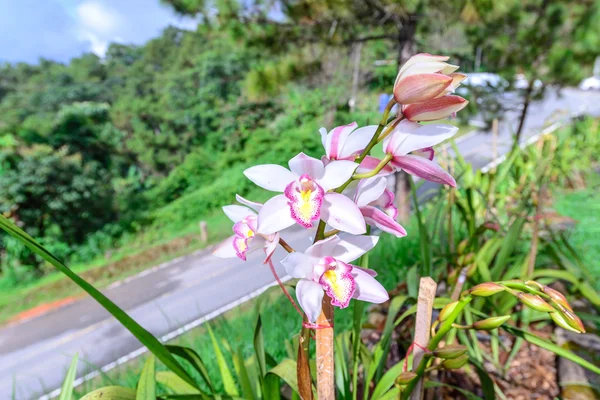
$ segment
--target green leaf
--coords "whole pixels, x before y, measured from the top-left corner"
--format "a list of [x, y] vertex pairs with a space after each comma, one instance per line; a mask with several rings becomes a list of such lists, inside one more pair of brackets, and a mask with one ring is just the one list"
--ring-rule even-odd
[[136, 393], [135, 389], [116, 386], [109, 386], [107, 387], [101, 388], [89, 393], [79, 400], [136, 400]]
[[597, 374], [600, 374], [600, 368], [577, 355], [551, 342], [541, 338], [529, 332], [507, 325], [502, 328], [517, 337], [522, 338], [531, 343], [550, 351], [579, 365]]
[[507, 264], [511, 254], [519, 242], [519, 241], [526, 219], [526, 218], [522, 216], [515, 219], [515, 220], [510, 227], [506, 237], [504, 239], [497, 256], [494, 264], [490, 271], [492, 276], [493, 280], [497, 280], [501, 279], [504, 268]]
[[75, 273], [26, 233], [15, 225], [3, 215], [0, 215], [0, 228], [21, 242], [32, 251], [54, 266], [98, 302], [141, 342], [153, 354], [167, 367], [187, 382], [194, 386], [198, 385], [194, 380], [168, 351], [163, 344], [134, 320], [124, 311], [99, 291]]
[[[484, 395], [485, 400], [493, 400], [496, 398], [495, 393], [494, 383], [487, 372], [485, 370], [480, 363], [474, 360], [470, 360], [471, 364], [475, 366], [475, 369], [480, 379], [481, 384]], [[476, 343], [474, 345], [478, 346]]]
[[211, 381], [206, 367], [198, 353], [194, 350], [190, 348], [176, 345], [165, 345], [166, 349], [172, 354], [182, 358], [189, 362], [191, 365], [200, 375], [211, 391], [214, 392], [214, 389]]
[[239, 378], [239, 382], [242, 390], [242, 396], [246, 399], [253, 400], [257, 398], [257, 395], [251, 381], [250, 376], [248, 372], [242, 352], [239, 347], [236, 352], [232, 354], [234, 365], [234, 367]]
[[155, 366], [155, 358], [151, 355], [146, 361], [143, 368], [137, 385], [136, 396], [136, 400], [156, 400], [156, 389]]
[[190, 385], [175, 374], [170, 371], [161, 371], [156, 373], [156, 381], [161, 384], [173, 391], [176, 394], [200, 394], [199, 390]]
[[386, 322], [382, 334], [381, 338], [374, 351], [374, 363], [377, 369], [375, 375], [375, 379], [377, 382], [383, 374], [391, 343], [391, 336], [394, 329], [394, 322], [400, 310], [409, 297], [405, 296], [396, 296], [391, 301], [388, 310]]
[[399, 374], [403, 371], [403, 367], [404, 359], [398, 363], [388, 370], [377, 383], [370, 399], [378, 399], [394, 385], [395, 381]]
[[253, 343], [255, 352], [260, 370], [260, 377], [265, 376], [267, 368], [266, 367], [266, 359], [264, 343], [264, 339], [262, 331], [262, 322], [260, 314], [257, 317], [254, 333]]
[[471, 400], [483, 400], [482, 398], [468, 391], [457, 386], [447, 384], [442, 382], [436, 381], [426, 381], [424, 384], [425, 389], [436, 388], [444, 387], [453, 389], [464, 395], [466, 399]]
[[235, 383], [235, 381], [224, 356], [213, 332], [209, 325], [206, 325], [209, 334], [211, 339], [214, 351], [214, 354], [216, 358], [221, 376], [224, 388], [227, 395], [239, 397], [239, 393]]
[[64, 380], [62, 386], [60, 394], [57, 400], [71, 400], [72, 396], [73, 388], [73, 383], [75, 379], [77, 370], [78, 359], [78, 355], [76, 353], [72, 359], [71, 363]]
[[289, 359], [285, 359], [275, 367], [270, 370], [267, 374], [267, 376], [272, 374], [282, 379], [294, 392], [298, 393], [298, 386], [296, 370], [296, 361]]

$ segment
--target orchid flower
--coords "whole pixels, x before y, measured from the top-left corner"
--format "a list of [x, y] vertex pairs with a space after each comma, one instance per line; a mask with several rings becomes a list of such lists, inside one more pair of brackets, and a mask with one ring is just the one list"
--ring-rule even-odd
[[391, 163], [394, 167], [401, 169], [408, 173], [430, 181], [448, 185], [455, 187], [456, 183], [453, 177], [436, 163], [432, 161], [434, 153], [432, 147], [454, 136], [459, 128], [449, 125], [437, 124], [421, 125], [412, 121], [403, 120], [397, 126], [383, 141], [383, 147], [385, 152], [393, 156]]
[[238, 195], [235, 196], [238, 202], [246, 206], [234, 205], [223, 206], [223, 210], [227, 216], [234, 222], [233, 229], [234, 234], [216, 246], [212, 253], [214, 255], [221, 258], [230, 258], [237, 257], [246, 262], [246, 254], [262, 247], [264, 248], [266, 255], [265, 263], [268, 261], [274, 252], [279, 241], [279, 233], [268, 235], [262, 235], [257, 232], [257, 221], [258, 217], [257, 212], [259, 212], [263, 205], [259, 203], [249, 201]]
[[309, 321], [314, 323], [322, 311], [322, 302], [325, 291], [331, 299], [331, 304], [343, 308], [348, 306], [351, 298], [376, 303], [381, 303], [389, 300], [389, 295], [383, 286], [373, 278], [377, 275], [374, 271], [349, 264], [373, 248], [379, 239], [375, 236], [353, 236], [343, 240], [335, 235], [324, 240], [319, 241], [307, 249], [304, 253], [298, 252], [290, 253], [282, 262], [288, 274], [293, 277], [300, 279], [296, 287], [296, 296]]
[[[339, 126], [333, 129], [328, 133], [325, 128], [321, 128], [320, 131], [323, 146], [326, 154], [321, 159], [326, 166], [329, 162], [336, 160], [345, 160], [354, 161], [363, 150], [365, 149], [377, 130], [378, 125], [370, 125], [356, 129], [358, 124], [354, 122], [350, 124]], [[379, 164], [380, 160], [371, 156], [366, 156], [359, 165], [356, 171], [358, 173], [370, 172]], [[393, 172], [393, 168], [386, 166], [381, 174], [389, 174]]]
[[406, 236], [406, 230], [399, 224], [395, 220], [398, 214], [398, 211], [394, 203], [394, 194], [387, 187], [387, 179], [384, 177], [375, 176], [370, 178], [364, 179], [359, 182], [354, 195], [354, 200], [363, 215], [367, 224], [376, 227], [397, 237], [401, 237]]
[[355, 234], [362, 234], [366, 232], [366, 227], [364, 219], [355, 203], [344, 195], [327, 191], [338, 187], [350, 179], [358, 165], [352, 161], [342, 160], [332, 161], [325, 166], [322, 161], [300, 153], [289, 161], [290, 170], [278, 165], [270, 164], [254, 166], [245, 170], [244, 174], [254, 183], [267, 190], [284, 193], [269, 199], [260, 210], [258, 216], [258, 232], [269, 235], [282, 230], [296, 223], [308, 229], [314, 227], [315, 223], [322, 219], [335, 229]]
[[394, 98], [400, 104], [406, 104], [421, 103], [435, 98], [441, 95], [453, 90], [453, 84], [455, 85], [464, 79], [464, 75], [452, 73], [458, 69], [458, 66], [445, 63], [450, 57], [422, 53], [413, 56], [402, 66], [397, 76], [394, 86]]

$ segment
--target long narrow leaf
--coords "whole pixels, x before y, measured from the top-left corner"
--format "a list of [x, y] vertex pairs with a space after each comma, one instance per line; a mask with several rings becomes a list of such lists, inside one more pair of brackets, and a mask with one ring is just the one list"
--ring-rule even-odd
[[73, 388], [73, 383], [75, 379], [76, 375], [78, 360], [78, 356], [79, 355], [75, 354], [72, 359], [71, 363], [64, 380], [58, 400], [71, 400], [72, 396]]
[[492, 278], [496, 280], [500, 279], [503, 271], [509, 260], [510, 256], [517, 245], [527, 218], [521, 216], [515, 220], [509, 229], [508, 233], [503, 242], [491, 271]]
[[509, 325], [504, 325], [502, 328], [515, 336], [522, 338], [533, 344], [550, 351], [579, 365], [597, 374], [600, 374], [600, 368], [572, 352], [565, 349], [551, 342], [541, 338], [529, 332], [518, 329]]
[[4, 216], [0, 215], [0, 228], [18, 240], [35, 253], [50, 263], [70, 279], [99, 303], [141, 342], [153, 354], [168, 368], [174, 372], [188, 383], [196, 387], [197, 385], [193, 379], [169, 352], [163, 344], [134, 320], [124, 311], [94, 287], [80, 277], [26, 233], [15, 225]]
[[216, 338], [212, 330], [208, 324], [207, 329], [210, 336], [213, 347], [214, 353], [219, 369], [223, 383], [224, 388], [227, 395], [238, 397], [239, 395], [235, 382], [235, 381], [225, 358], [223, 354]]
[[136, 391], [136, 400], [156, 400], [156, 388], [155, 365], [155, 358], [151, 355], [146, 361], [142, 370], [138, 383]]
[[135, 389], [116, 386], [109, 386], [107, 387], [101, 388], [89, 393], [79, 400], [136, 400], [136, 393]]
[[168, 388], [174, 392], [174, 394], [201, 394], [198, 390], [183, 380], [177, 375], [170, 371], [161, 371], [156, 373], [156, 381], [162, 385]]
[[182, 358], [189, 362], [195, 370], [199, 373], [206, 384], [209, 387], [210, 391], [214, 392], [214, 388], [209, 376], [208, 371], [203, 361], [198, 353], [194, 350], [190, 348], [176, 345], [166, 345], [167, 350], [174, 355]]

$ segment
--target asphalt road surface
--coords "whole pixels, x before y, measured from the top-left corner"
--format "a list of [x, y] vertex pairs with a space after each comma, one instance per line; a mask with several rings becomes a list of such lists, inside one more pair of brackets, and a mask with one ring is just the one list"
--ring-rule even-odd
[[[90, 371], [90, 365], [103, 367], [140, 349], [142, 345], [100, 306], [89, 297], [33, 319], [0, 328], [0, 399], [14, 399], [19, 400], [35, 398], [59, 388], [72, 357], [76, 352], [86, 363], [80, 362], [78, 377]], [[159, 337], [173, 336], [182, 330], [198, 324], [248, 299], [274, 281], [268, 268], [261, 264], [262, 255], [259, 251], [251, 255], [245, 263], [239, 260], [224, 260], [213, 257], [208, 252], [198, 252], [152, 269], [108, 287], [103, 292], [150, 332]], [[569, 114], [582, 112], [600, 116], [600, 92], [583, 92], [573, 89], [565, 89], [560, 97], [553, 91], [542, 101], [532, 104], [525, 127], [524, 141], [550, 123], [566, 118]], [[479, 169], [492, 161], [492, 142], [490, 134], [475, 132], [459, 138], [458, 146], [464, 157]], [[510, 115], [500, 125], [496, 155], [502, 155], [510, 149], [513, 133], [518, 121], [518, 115]], [[300, 232], [293, 232], [287, 238], [293, 246], [303, 247], [299, 241], [303, 240]], [[282, 266], [276, 263], [280, 276], [285, 275]], [[277, 261], [283, 256], [281, 252], [275, 255]], [[422, 188], [427, 191], [432, 185]]]

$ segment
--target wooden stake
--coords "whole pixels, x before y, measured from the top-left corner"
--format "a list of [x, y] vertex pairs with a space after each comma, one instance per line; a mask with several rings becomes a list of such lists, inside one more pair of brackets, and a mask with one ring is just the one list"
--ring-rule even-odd
[[207, 225], [206, 221], [200, 221], [199, 225], [200, 231], [200, 239], [202, 243], [207, 243], [208, 239]]
[[[413, 355], [413, 370], [417, 368], [424, 355], [424, 350], [419, 347], [426, 348], [429, 344], [431, 328], [432, 314], [437, 285], [431, 277], [422, 277], [420, 281], [418, 298], [414, 342], [420, 346], [414, 346]], [[423, 378], [416, 385], [411, 394], [410, 400], [420, 400], [423, 395]]]
[[318, 400], [335, 400], [334, 363], [334, 333], [333, 328], [334, 310], [329, 297], [325, 294], [322, 303], [322, 312], [317, 320], [317, 324], [321, 326], [331, 326], [331, 328], [320, 327], [319, 329], [316, 329], [316, 362]]

